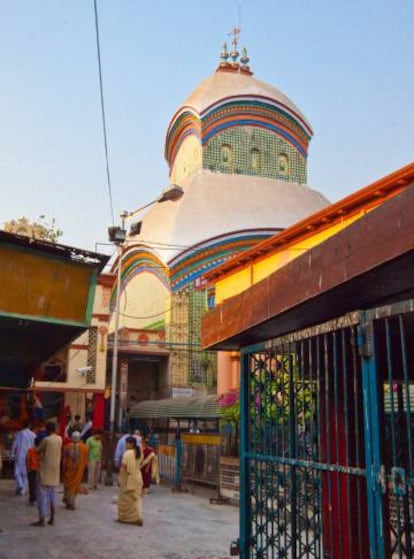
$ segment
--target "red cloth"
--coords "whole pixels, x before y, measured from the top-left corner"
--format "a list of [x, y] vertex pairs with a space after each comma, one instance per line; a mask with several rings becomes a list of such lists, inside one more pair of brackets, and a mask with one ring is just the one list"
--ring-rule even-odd
[[93, 417], [92, 419], [94, 430], [99, 429], [99, 430], [104, 429], [105, 405], [104, 394], [100, 393], [94, 394], [93, 403]]
[[[148, 463], [142, 466], [141, 467], [142, 476], [143, 480], [143, 489], [147, 489], [151, 486], [152, 480], [152, 473], [153, 459], [150, 459]], [[143, 454], [144, 462], [151, 453], [155, 454], [155, 450], [147, 444], [143, 450]]]
[[37, 451], [35, 447], [30, 447], [27, 452], [26, 459], [27, 470], [36, 470], [37, 472], [39, 465], [39, 457]]

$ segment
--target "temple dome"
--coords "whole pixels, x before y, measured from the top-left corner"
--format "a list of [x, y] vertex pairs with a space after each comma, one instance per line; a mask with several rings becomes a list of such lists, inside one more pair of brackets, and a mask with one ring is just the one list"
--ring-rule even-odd
[[[172, 270], [171, 285], [176, 289], [205, 271], [261, 240], [275, 234], [325, 207], [330, 202], [321, 194], [307, 185], [307, 162], [308, 146], [313, 133], [309, 123], [295, 104], [277, 88], [253, 77], [247, 64], [248, 58], [245, 52], [237, 63], [237, 47], [231, 52], [231, 63], [225, 46], [221, 56], [222, 60], [216, 72], [200, 83], [173, 115], [166, 135], [165, 154], [170, 170], [170, 182], [182, 186], [185, 196], [173, 203], [156, 204], [144, 216], [137, 234], [130, 234], [127, 244], [145, 264], [145, 257], [139, 252], [150, 251], [158, 259], [158, 270], [165, 270], [165, 264]], [[151, 267], [151, 273], [156, 274], [156, 267]]]
[[[200, 115], [209, 110], [216, 104], [234, 98], [241, 98], [245, 96], [262, 98], [273, 102], [285, 108], [294, 114], [311, 131], [310, 123], [299, 109], [285, 94], [275, 87], [263, 81], [256, 79], [249, 73], [222, 70], [219, 68], [214, 74], [202, 81], [199, 85], [187, 98], [177, 112], [179, 112], [184, 108], [191, 108]], [[174, 115], [172, 122], [176, 119]]]
[[329, 202], [322, 194], [304, 185], [260, 177], [250, 177], [239, 175], [227, 175], [204, 171], [186, 178], [182, 183], [184, 194], [181, 200], [154, 205], [143, 217], [140, 234], [129, 238], [129, 243], [147, 245], [165, 262], [170, 262], [181, 252], [206, 241], [224, 235], [244, 236], [265, 232], [269, 235], [289, 226], [326, 206]]
[[[165, 157], [169, 165], [171, 182], [180, 183], [184, 177], [204, 169], [232, 173], [233, 169], [229, 169], [222, 165], [222, 158], [219, 153], [225, 144], [233, 152], [238, 160], [234, 165], [234, 171], [240, 174], [256, 174], [269, 177], [287, 179], [277, 174], [276, 165], [278, 157], [283, 154], [291, 161], [291, 169], [297, 170], [287, 178], [293, 182], [306, 183], [308, 146], [313, 133], [310, 123], [299, 109], [287, 96], [274, 86], [253, 77], [250, 71], [243, 70], [243, 66], [228, 64], [224, 67], [220, 66], [215, 73], [203, 81], [186, 99], [172, 117], [166, 134], [165, 149]], [[267, 162], [267, 167], [252, 173], [248, 162], [253, 151], [259, 151]]]

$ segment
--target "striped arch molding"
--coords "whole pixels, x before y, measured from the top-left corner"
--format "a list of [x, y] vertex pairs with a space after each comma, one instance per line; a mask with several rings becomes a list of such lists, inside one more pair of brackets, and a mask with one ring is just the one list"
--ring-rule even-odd
[[251, 126], [268, 130], [288, 141], [306, 160], [309, 142], [313, 134], [312, 130], [303, 118], [285, 105], [269, 98], [257, 96], [236, 96], [223, 99], [204, 110], [200, 115], [189, 107], [184, 107], [175, 115], [167, 132], [165, 147], [165, 157], [171, 169], [179, 149], [186, 137], [193, 135], [201, 139], [203, 147], [216, 135], [226, 129], [237, 126]]
[[[177, 256], [167, 264], [163, 263], [158, 257], [144, 247], [137, 249], [129, 250], [122, 260], [121, 279], [121, 292], [134, 277], [145, 272], [153, 274], [166, 288], [176, 292], [193, 283], [208, 271], [223, 263], [233, 256], [249, 249], [259, 242], [275, 234], [277, 230], [265, 230], [261, 230], [227, 235], [212, 239], [188, 249]], [[116, 283], [111, 294], [110, 308], [112, 312], [115, 306], [116, 288]]]
[[182, 253], [169, 262], [170, 270], [171, 288], [174, 292], [178, 291], [202, 278], [203, 275], [210, 270], [220, 265], [235, 255], [245, 251], [252, 247], [259, 242], [275, 234], [276, 230], [263, 230], [254, 232], [252, 231], [230, 235], [210, 240]]
[[[162, 284], [168, 289], [170, 289], [169, 275], [167, 265], [163, 262], [153, 253], [145, 247], [141, 246], [141, 247], [128, 250], [122, 258], [121, 267], [121, 294], [129, 282], [136, 276], [141, 273], [147, 272], [152, 274], [157, 277]], [[115, 301], [117, 285], [115, 283], [111, 293], [110, 308], [113, 312], [115, 305]]]

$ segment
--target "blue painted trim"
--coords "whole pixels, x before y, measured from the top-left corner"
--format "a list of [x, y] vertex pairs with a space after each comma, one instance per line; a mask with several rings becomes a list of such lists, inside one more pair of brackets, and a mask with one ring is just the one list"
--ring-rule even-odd
[[[246, 107], [252, 107], [260, 110], [255, 110], [256, 114], [261, 114], [267, 118], [270, 118], [266, 113], [269, 111], [277, 115], [281, 115], [287, 119], [290, 123], [301, 131], [309, 142], [313, 135], [303, 126], [302, 122], [283, 109], [279, 106], [258, 101], [246, 101], [243, 100], [239, 101], [228, 102], [207, 113], [203, 114], [201, 121], [203, 126], [209, 126], [214, 122], [223, 119], [223, 110], [226, 110], [226, 114], [234, 116], [242, 115], [246, 115], [247, 111], [243, 110]], [[234, 110], [227, 111], [230, 106]]]
[[176, 283], [173, 284], [171, 288], [173, 292], [178, 291], [187, 285], [193, 283], [195, 279], [203, 275], [207, 272], [225, 262], [227, 259], [223, 258], [218, 261], [216, 260], [211, 264], [205, 265], [201, 268], [190, 274]]
[[250, 483], [248, 474], [249, 470], [249, 461], [246, 455], [248, 447], [248, 431], [247, 426], [248, 414], [247, 405], [249, 377], [248, 360], [248, 351], [242, 350], [240, 354], [241, 369], [240, 390], [240, 484], [239, 527], [240, 555], [241, 559], [248, 559], [249, 555], [249, 546], [251, 521], [250, 520], [251, 514], [249, 494], [250, 493], [249, 486]]
[[240, 549], [240, 555], [241, 559], [249, 559], [251, 540], [252, 511], [251, 507], [250, 490], [249, 426], [248, 425], [249, 417], [250, 395], [249, 386], [250, 382], [249, 373], [250, 375], [248, 359], [250, 355], [265, 350], [265, 343], [259, 343], [241, 349], [240, 354], [241, 369], [240, 388], [240, 511], [239, 515]]
[[251, 106], [281, 114], [286, 117], [298, 126], [306, 135], [309, 139], [314, 135], [309, 123], [305, 122], [304, 117], [286, 106], [274, 100], [268, 98], [266, 99], [262, 97], [259, 99], [246, 95], [232, 97], [232, 100], [225, 98], [211, 105], [201, 113], [201, 121], [203, 122], [210, 119], [214, 113], [221, 112], [229, 107], [242, 107]]
[[182, 462], [183, 448], [183, 444], [181, 440], [177, 440], [175, 441], [176, 449], [176, 471], [175, 484], [175, 488], [178, 489], [181, 487], [181, 474]]
[[[252, 243], [261, 241], [273, 236], [276, 233], [277, 229], [267, 232], [252, 233], [247, 235], [239, 234], [236, 236], [228, 233], [220, 236], [220, 240], [214, 242], [214, 238], [207, 241], [203, 241], [200, 246], [196, 245], [195, 248], [186, 249], [169, 261], [169, 265], [172, 270], [179, 264], [181, 265], [187, 259], [193, 258], [198, 254], [202, 254], [207, 251], [224, 246], [229, 246], [229, 249], [234, 250], [234, 243], [243, 242], [247, 241]], [[241, 249], [246, 250], [245, 245]]]
[[358, 344], [362, 352], [362, 376], [364, 419], [365, 459], [367, 486], [367, 498], [370, 555], [371, 559], [385, 559], [384, 538], [384, 529], [382, 513], [382, 496], [379, 481], [381, 462], [379, 420], [379, 399], [377, 373], [375, 358], [375, 339], [373, 333], [373, 322], [362, 321], [362, 326], [358, 326]]

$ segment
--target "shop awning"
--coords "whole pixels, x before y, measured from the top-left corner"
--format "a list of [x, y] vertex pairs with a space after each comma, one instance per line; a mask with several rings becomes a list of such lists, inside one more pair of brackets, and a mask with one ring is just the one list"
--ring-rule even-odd
[[0, 292], [0, 386], [15, 387], [27, 387], [38, 366], [81, 334], [90, 326], [97, 278], [108, 260], [108, 256], [3, 231], [0, 231], [0, 284], [2, 288]]
[[210, 395], [206, 396], [189, 397], [155, 400], [148, 400], [139, 402], [132, 407], [127, 415], [131, 418], [163, 419], [219, 419], [221, 416], [219, 401], [220, 397], [216, 395]]
[[256, 344], [331, 320], [350, 312], [414, 298], [414, 181], [412, 180], [405, 190], [320, 244], [315, 246], [239, 294], [227, 299], [202, 317], [201, 344], [203, 349], [233, 351], [249, 345]]

